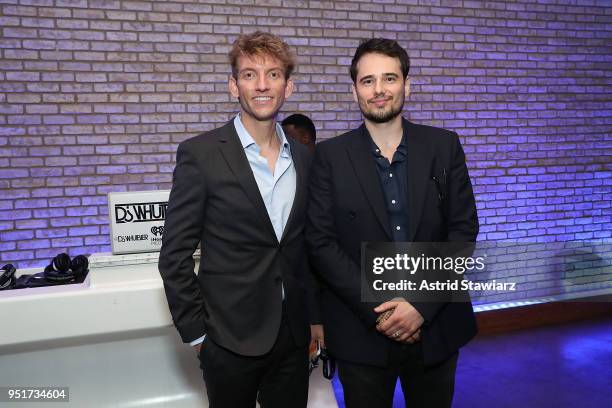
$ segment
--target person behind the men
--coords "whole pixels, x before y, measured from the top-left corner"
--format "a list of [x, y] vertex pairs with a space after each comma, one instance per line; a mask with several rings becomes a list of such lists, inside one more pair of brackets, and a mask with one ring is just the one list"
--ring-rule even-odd
[[[323, 285], [320, 302], [327, 348], [336, 358], [347, 407], [391, 407], [396, 380], [400, 379], [407, 407], [449, 407], [452, 401], [458, 350], [476, 334], [476, 325], [471, 303], [425, 302], [409, 302], [404, 298], [393, 298], [381, 304], [361, 302], [360, 269], [361, 243], [367, 242], [474, 242], [478, 232], [476, 207], [463, 151], [457, 134], [443, 129], [412, 123], [401, 116], [405, 98], [409, 93], [409, 59], [405, 50], [395, 41], [387, 39], [371, 39], [359, 44], [350, 67], [353, 94], [365, 121], [359, 128], [317, 145], [310, 174], [307, 230], [306, 234], [314, 270], [318, 273]], [[386, 311], [394, 311], [386, 321], [377, 325], [376, 319]]]
[[308, 116], [297, 113], [289, 116], [284, 119], [281, 124], [286, 134], [295, 139], [309, 148], [312, 153], [315, 149], [316, 137], [316, 129], [314, 124]]
[[[285, 134], [308, 147], [310, 152], [314, 152], [316, 141], [316, 128], [311, 119], [307, 116], [299, 113], [288, 115], [281, 123]], [[316, 298], [318, 298], [318, 281], [315, 276], [311, 276], [312, 280], [309, 285], [309, 289], [311, 294], [311, 343], [309, 347], [312, 356], [316, 354], [317, 350], [325, 347], [324, 338], [323, 327], [320, 323], [320, 312], [316, 303]]]
[[[308, 343], [310, 338], [304, 285], [308, 265], [303, 232], [305, 220], [307, 189], [306, 185], [310, 156], [307, 148], [287, 138], [275, 119], [283, 103], [292, 93], [294, 85], [290, 77], [295, 65], [294, 55], [282, 40], [271, 34], [257, 32], [239, 36], [229, 54], [232, 72], [229, 81], [229, 91], [240, 103], [240, 113], [223, 126], [185, 141], [178, 146], [176, 166], [167, 210], [159, 267], [173, 320], [183, 341], [195, 347], [198, 353], [211, 407], [224, 408], [254, 407], [256, 399], [265, 407], [306, 407], [308, 386]], [[193, 254], [200, 242], [202, 253], [197, 276], [194, 272]]]

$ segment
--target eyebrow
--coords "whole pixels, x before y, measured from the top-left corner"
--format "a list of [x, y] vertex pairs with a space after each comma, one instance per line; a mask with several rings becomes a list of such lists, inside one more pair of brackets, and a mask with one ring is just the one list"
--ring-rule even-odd
[[[283, 72], [283, 68], [281, 67], [272, 67], [274, 68], [267, 69], [265, 72], [267, 73], [278, 70], [279, 71]], [[256, 68], [252, 68], [248, 67], [240, 70], [239, 73], [242, 73], [248, 71], [257, 71], [257, 69]]]
[[[390, 76], [397, 78], [399, 77], [399, 75], [393, 72], [388, 72], [390, 73], [383, 73], [382, 75], [383, 77]], [[375, 75], [371, 74], [373, 75], [368, 75], [363, 77], [359, 79], [359, 83], [360, 82], [367, 79], [371, 79], [375, 77]]]

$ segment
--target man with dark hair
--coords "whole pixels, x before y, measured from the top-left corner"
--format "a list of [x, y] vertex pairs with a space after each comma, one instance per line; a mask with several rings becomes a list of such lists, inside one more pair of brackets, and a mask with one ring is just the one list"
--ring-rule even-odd
[[[230, 94], [239, 100], [240, 112], [236, 117], [221, 127], [182, 142], [178, 148], [172, 188], [167, 210], [159, 267], [173, 320], [184, 342], [190, 343], [198, 351], [211, 408], [253, 408], [257, 399], [263, 407], [305, 407], [307, 402], [309, 329], [305, 283], [309, 272], [303, 233], [307, 198], [306, 184], [310, 157], [305, 147], [287, 138], [275, 119], [284, 101], [294, 90], [290, 76], [295, 66], [294, 57], [286, 43], [271, 34], [256, 32], [239, 36], [229, 54], [232, 71], [229, 81]], [[203, 249], [198, 275], [194, 273], [193, 253], [200, 242]]]
[[286, 134], [308, 147], [311, 152], [313, 152], [315, 148], [316, 138], [316, 129], [314, 124], [310, 118], [302, 114], [297, 113], [289, 116], [284, 119], [281, 124]]
[[409, 93], [409, 59], [407, 53], [395, 40], [372, 39], [359, 44], [350, 68], [353, 95], [363, 115], [364, 123], [359, 128], [317, 145], [309, 182], [309, 202], [306, 234], [314, 269], [319, 275], [322, 285], [320, 300], [327, 348], [336, 357], [347, 408], [391, 408], [396, 381], [400, 379], [407, 407], [451, 407], [458, 350], [476, 334], [476, 325], [471, 303], [427, 302], [409, 302], [403, 298], [394, 298], [381, 304], [362, 302], [360, 275], [361, 246], [363, 242], [474, 242], [477, 236], [478, 226], [475, 202], [462, 148], [456, 132], [412, 123], [401, 117], [404, 101]]

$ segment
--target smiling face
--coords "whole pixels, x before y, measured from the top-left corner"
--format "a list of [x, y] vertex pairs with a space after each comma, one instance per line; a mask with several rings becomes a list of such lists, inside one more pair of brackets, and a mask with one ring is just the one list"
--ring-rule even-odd
[[399, 59], [376, 53], [368, 53], [361, 57], [357, 65], [357, 73], [353, 87], [353, 96], [366, 120], [376, 123], [383, 123], [388, 122], [398, 117], [402, 110], [405, 98], [409, 93], [409, 81], [403, 77]]
[[285, 78], [285, 72], [282, 62], [276, 58], [266, 55], [251, 56], [243, 55], [238, 58], [236, 79], [231, 75], [229, 82], [230, 95], [239, 99], [242, 117], [248, 120], [267, 121], [274, 119], [282, 106], [285, 99], [293, 93], [293, 80]]

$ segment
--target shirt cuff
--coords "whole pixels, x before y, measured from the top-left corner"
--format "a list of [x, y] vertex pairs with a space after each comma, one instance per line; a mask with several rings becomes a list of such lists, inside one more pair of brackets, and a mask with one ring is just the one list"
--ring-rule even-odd
[[197, 339], [192, 341], [189, 343], [191, 346], [195, 346], [202, 343], [204, 340], [206, 336], [206, 334], [201, 337]]

